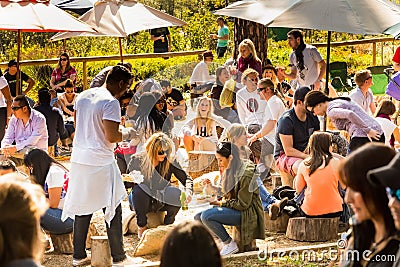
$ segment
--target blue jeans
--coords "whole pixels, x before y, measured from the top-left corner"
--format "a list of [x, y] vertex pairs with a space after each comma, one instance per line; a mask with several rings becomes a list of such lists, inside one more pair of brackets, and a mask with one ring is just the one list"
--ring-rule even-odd
[[257, 178], [257, 183], [259, 186], [260, 196], [262, 204], [264, 211], [268, 211], [270, 206], [271, 205], [277, 201], [277, 200], [273, 195], [269, 193], [263, 184], [260, 178]]
[[209, 209], [208, 209], [195, 215], [195, 219], [200, 221], [213, 233], [223, 242], [226, 242], [230, 240], [230, 237], [223, 225], [237, 226], [241, 224], [241, 212], [237, 210], [229, 208], [223, 207], [214, 207]]
[[73, 231], [73, 220], [70, 218], [63, 222], [61, 219], [62, 210], [60, 209], [49, 208], [41, 218], [40, 220], [40, 224], [43, 229], [51, 233], [52, 234], [56, 234], [58, 235], [70, 233]]

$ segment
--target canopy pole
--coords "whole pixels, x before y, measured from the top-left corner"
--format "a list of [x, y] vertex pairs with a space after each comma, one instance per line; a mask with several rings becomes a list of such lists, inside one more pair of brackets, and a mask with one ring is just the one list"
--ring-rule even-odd
[[18, 29], [17, 34], [17, 65], [16, 82], [16, 95], [18, 95], [22, 94], [22, 89], [20, 85], [20, 62], [21, 44], [21, 31], [22, 30]]
[[122, 44], [122, 37], [120, 37], [118, 38], [119, 48], [120, 58], [120, 62], [123, 63], [123, 59]]
[[[325, 94], [329, 96], [329, 72], [330, 56], [331, 38], [331, 31], [328, 31], [327, 44], [327, 54], [326, 67], [325, 84]], [[326, 131], [327, 129], [327, 118], [325, 114], [323, 131]]]

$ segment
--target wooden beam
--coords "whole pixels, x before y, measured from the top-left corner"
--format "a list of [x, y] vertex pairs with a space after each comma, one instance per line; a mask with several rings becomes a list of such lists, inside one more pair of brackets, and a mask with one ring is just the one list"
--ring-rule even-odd
[[372, 66], [376, 66], [376, 55], [377, 51], [376, 42], [375, 42], [371, 44], [373, 45], [373, 47], [372, 56], [373, 54], [373, 59]]
[[87, 88], [87, 84], [88, 80], [87, 75], [87, 61], [83, 61], [83, 90], [86, 90]]
[[[384, 37], [382, 38], [375, 38], [359, 40], [354, 40], [337, 42], [333, 42], [331, 43], [331, 47], [345, 46], [350, 45], [368, 44], [370, 43], [383, 42], [398, 41], [392, 37]], [[327, 43], [313, 43], [312, 45], [316, 47], [326, 47], [327, 45]]]
[[[142, 59], [155, 58], [176, 57], [198, 55], [203, 53], [207, 50], [195, 50], [193, 51], [170, 52], [166, 53], [155, 53], [133, 54], [125, 54], [123, 59]], [[80, 57], [71, 57], [70, 60], [72, 62], [79, 62], [77, 63], [86, 62], [113, 61], [120, 61], [120, 55], [112, 55], [110, 56], [102, 56]], [[29, 60], [21, 61], [20, 64], [22, 66], [46, 65], [57, 64], [60, 58], [54, 58], [50, 59]], [[8, 62], [1, 62], [0, 67], [7, 67]]]

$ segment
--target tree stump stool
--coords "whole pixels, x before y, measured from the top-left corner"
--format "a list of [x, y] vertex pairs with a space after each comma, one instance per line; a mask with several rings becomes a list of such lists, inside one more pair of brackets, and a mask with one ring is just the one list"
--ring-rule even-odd
[[98, 230], [93, 222], [91, 222], [89, 226], [89, 229], [86, 241], [86, 249], [91, 249], [91, 237], [94, 236], [99, 236], [100, 234]]
[[288, 186], [293, 187], [293, 185], [294, 177], [289, 173], [285, 173], [287, 172], [280, 171], [281, 181], [282, 186]]
[[251, 243], [246, 245], [241, 243], [240, 240], [240, 226], [234, 226], [232, 230], [233, 240], [235, 241], [239, 248], [239, 251], [240, 253], [250, 251], [254, 251], [258, 250], [258, 247], [256, 245], [256, 240], [254, 239]]
[[265, 224], [265, 229], [268, 231], [273, 232], [277, 232], [275, 233], [281, 232], [285, 233], [287, 229], [289, 220], [290, 219], [289, 215], [285, 212], [281, 212], [283, 213], [275, 220], [270, 220], [268, 214], [268, 212], [265, 212], [264, 216]]
[[286, 233], [287, 237], [293, 240], [302, 241], [326, 241], [331, 240], [337, 238], [338, 228], [339, 222], [339, 218], [315, 218], [298, 217], [294, 218], [290, 218], [289, 221]]
[[72, 254], [73, 252], [73, 233], [71, 232], [72, 233], [64, 234], [60, 235], [50, 234], [51, 239], [54, 250], [54, 252], [57, 252], [63, 254]]
[[281, 175], [276, 173], [271, 175], [272, 179], [272, 185], [274, 189], [282, 185], [282, 182]]
[[206, 173], [219, 170], [218, 165], [218, 163], [215, 156], [215, 152], [211, 151], [190, 151], [189, 154], [189, 162], [188, 171], [190, 176], [194, 179]]
[[110, 248], [108, 238], [107, 236], [92, 236], [91, 238], [92, 242], [91, 255], [91, 266], [96, 267], [107, 267], [112, 266], [112, 261]]
[[147, 220], [147, 227], [150, 228], [155, 228], [159, 226], [160, 225], [164, 224], [164, 220], [166, 213], [165, 211], [159, 211], [157, 212], [151, 212], [146, 214]]

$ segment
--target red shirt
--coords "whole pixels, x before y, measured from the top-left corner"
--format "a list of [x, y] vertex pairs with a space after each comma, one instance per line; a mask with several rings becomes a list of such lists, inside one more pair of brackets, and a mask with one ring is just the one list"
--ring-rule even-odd
[[396, 63], [400, 64], [400, 46], [398, 47], [397, 48], [393, 57], [392, 61]]

